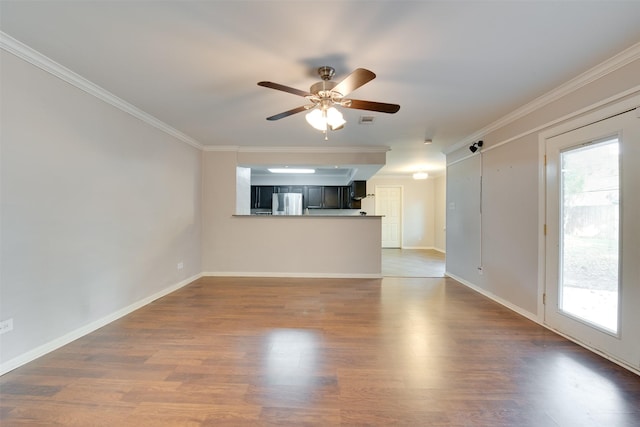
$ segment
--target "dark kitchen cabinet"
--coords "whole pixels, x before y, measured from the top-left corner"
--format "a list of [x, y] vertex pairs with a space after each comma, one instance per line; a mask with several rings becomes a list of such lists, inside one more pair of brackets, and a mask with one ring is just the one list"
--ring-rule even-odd
[[312, 209], [314, 208], [319, 209], [323, 208], [323, 186], [307, 186], [307, 207]]
[[272, 186], [252, 186], [251, 191], [251, 207], [257, 209], [272, 209], [272, 196], [276, 189]]
[[306, 186], [300, 185], [286, 185], [284, 186], [277, 186], [277, 192], [280, 193], [296, 193], [305, 195], [306, 191], [305, 192]]
[[353, 200], [360, 200], [366, 197], [366, 181], [360, 180], [356, 181], [352, 181], [350, 187], [350, 198]]
[[272, 209], [272, 195], [275, 193], [299, 193], [303, 195], [303, 208], [318, 209], [360, 209], [360, 201], [352, 199], [352, 186], [317, 186], [295, 185], [283, 185], [279, 186], [251, 186], [251, 205], [252, 209]]
[[335, 186], [323, 186], [323, 209], [340, 209], [342, 200], [341, 197], [341, 187]]
[[342, 187], [336, 186], [308, 186], [307, 189], [308, 200], [307, 207], [313, 209], [338, 209], [342, 208]]
[[341, 206], [342, 204], [342, 209], [361, 209], [361, 201], [352, 199], [352, 190], [351, 186], [346, 186], [342, 188], [341, 195], [342, 201]]

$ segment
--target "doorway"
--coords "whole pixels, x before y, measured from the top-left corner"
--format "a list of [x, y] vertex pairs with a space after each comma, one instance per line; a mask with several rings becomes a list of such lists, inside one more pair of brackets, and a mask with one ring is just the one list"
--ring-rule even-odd
[[382, 248], [382, 275], [385, 277], [414, 277], [418, 278], [433, 277], [445, 277], [445, 253], [432, 249], [408, 249]]
[[402, 186], [384, 186], [376, 185], [375, 190], [375, 215], [382, 215], [382, 248], [402, 248]]
[[560, 332], [636, 368], [640, 367], [640, 343], [637, 327], [640, 322], [640, 266], [640, 228], [637, 219], [640, 208], [640, 193], [637, 186], [640, 181], [640, 119], [633, 110], [551, 138], [546, 140], [546, 225], [545, 323]]

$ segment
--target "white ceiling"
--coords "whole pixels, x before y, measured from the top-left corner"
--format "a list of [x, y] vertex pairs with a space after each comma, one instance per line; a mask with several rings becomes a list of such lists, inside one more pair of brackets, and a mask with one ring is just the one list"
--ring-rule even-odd
[[[194, 139], [204, 146], [294, 147], [391, 146], [382, 175], [409, 175], [420, 167], [436, 174], [444, 168], [443, 150], [639, 41], [640, 41], [640, 1], [467, 1], [85, 1], [0, 1], [0, 30]], [[346, 128], [329, 134], [328, 142], [298, 114], [270, 123], [264, 118], [306, 104], [302, 97], [257, 86], [262, 79], [305, 90], [318, 80], [316, 68], [323, 65], [335, 67], [337, 81], [360, 66], [376, 72], [377, 78], [354, 92], [352, 98], [400, 104], [402, 109], [394, 115], [345, 109]], [[375, 124], [358, 125], [360, 115], [375, 115]], [[425, 137], [434, 139], [431, 146], [424, 146]]]

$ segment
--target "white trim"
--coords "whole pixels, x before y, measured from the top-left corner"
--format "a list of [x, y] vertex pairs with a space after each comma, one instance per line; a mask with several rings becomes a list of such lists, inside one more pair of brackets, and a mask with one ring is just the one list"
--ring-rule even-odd
[[446, 271], [444, 276], [448, 276], [464, 285], [490, 299], [530, 320], [542, 325], [537, 316], [534, 314], [525, 310], [494, 294], [474, 284]]
[[[481, 149], [480, 153], [487, 152], [507, 144], [518, 140], [526, 136], [537, 132], [546, 138], [550, 138], [557, 135], [598, 120], [592, 118], [604, 114], [602, 118], [614, 115], [634, 107], [640, 104], [640, 84], [627, 90], [559, 118], [543, 124], [485, 148]], [[478, 153], [472, 153], [446, 164], [449, 166], [459, 163], [472, 157]], [[576, 125], [573, 121], [577, 121], [582, 124]], [[625, 96], [630, 98], [621, 101]]]
[[214, 146], [206, 145], [208, 146], [203, 146], [202, 150], [206, 152], [238, 152], [239, 150], [239, 146]]
[[256, 146], [242, 146], [238, 148], [238, 152], [249, 153], [385, 153], [390, 151], [390, 147], [386, 146], [340, 146], [336, 147], [318, 146], [311, 147], [289, 146], [256, 147]]
[[[377, 173], [374, 178], [373, 176], [371, 179], [383, 180], [390, 180], [394, 179], [405, 180], [413, 180], [412, 174], [415, 172], [407, 172], [407, 174], [405, 175], [401, 175], [396, 173], [390, 174], [383, 174]], [[428, 171], [426, 172], [430, 175], [429, 176], [426, 180], [420, 180], [425, 182], [435, 177], [435, 176], [431, 174], [433, 173]]]
[[284, 146], [259, 147], [255, 146], [204, 146], [202, 151], [224, 151], [231, 152], [254, 153], [306, 153], [317, 154], [326, 153], [330, 154], [339, 153], [385, 153], [391, 150], [389, 146], [365, 146], [361, 147], [353, 146], [331, 147], [302, 147], [292, 146], [288, 147]]
[[256, 277], [279, 278], [305, 278], [346, 279], [382, 279], [382, 274], [347, 273], [314, 273], [292, 272], [203, 272], [202, 277]]
[[446, 164], [447, 168], [449, 166], [451, 166], [466, 160], [476, 155], [480, 155], [480, 152], [476, 153], [472, 153], [465, 156], [461, 158]]
[[545, 233], [546, 217], [546, 166], [545, 162], [546, 154], [546, 145], [544, 139], [539, 139], [538, 150], [538, 243], [538, 261], [537, 272], [538, 276], [537, 285], [537, 312], [540, 322], [544, 323], [545, 319], [545, 310], [544, 301], [546, 274], [546, 237]]
[[[613, 116], [635, 108], [640, 107], [640, 84], [620, 94], [611, 97], [605, 100], [588, 107], [574, 114], [565, 116], [562, 119], [553, 121], [547, 126], [549, 129], [540, 132], [539, 137], [546, 139], [556, 136]], [[585, 114], [581, 117], [577, 117], [583, 114]]]
[[542, 322], [540, 318], [529, 312], [520, 308], [497, 296], [467, 281], [448, 272], [445, 272], [445, 276], [449, 277], [477, 292], [484, 296], [517, 313], [534, 322], [544, 328], [592, 352], [597, 354], [606, 359], [640, 376], [640, 371], [635, 367], [614, 358], [609, 355], [582, 342], [574, 338], [552, 328]]
[[[543, 296], [546, 291], [546, 237], [543, 232], [546, 221], [546, 169], [544, 163], [546, 152], [546, 140], [559, 135], [613, 116], [636, 107], [640, 106], [640, 85], [636, 87], [580, 111], [573, 115], [573, 117], [555, 121], [556, 125], [544, 126], [548, 129], [538, 132], [538, 157], [539, 161], [538, 192], [538, 227], [540, 231], [538, 241], [538, 317], [544, 321], [545, 315], [545, 308], [543, 303]], [[498, 144], [502, 145], [513, 140], [513, 138]], [[625, 97], [629, 97], [613, 104], [616, 99], [621, 99]]]
[[[538, 228], [543, 231], [546, 221], [546, 205], [547, 197], [546, 168], [544, 164], [544, 159], [546, 155], [547, 140], [563, 134], [601, 121], [633, 109], [640, 111], [640, 86], [637, 86], [627, 97], [616, 103], [604, 102], [598, 104], [600, 108], [595, 107], [590, 109], [582, 115], [577, 115], [571, 120], [563, 121], [555, 126], [542, 131], [538, 135], [538, 153], [539, 161], [542, 165], [539, 170], [538, 189]], [[587, 349], [635, 373], [640, 374], [639, 368], [617, 359], [603, 350], [582, 342], [578, 339], [565, 334], [546, 323], [546, 307], [543, 303], [543, 296], [547, 291], [546, 286], [547, 282], [546, 271], [547, 254], [546, 249], [546, 236], [540, 233], [538, 243], [538, 314], [541, 324], [548, 329]]]
[[444, 154], [450, 154], [483, 137], [483, 136], [501, 128], [587, 85], [623, 67], [636, 60], [640, 59], [640, 42], [615, 55], [611, 58], [592, 68], [563, 84], [517, 109], [507, 115], [492, 123], [444, 150]]
[[610, 361], [623, 368], [628, 370], [637, 375], [640, 375], [640, 371], [638, 368], [628, 364], [613, 357], [591, 346], [561, 332], [557, 330], [552, 328], [545, 324], [540, 325], [544, 327], [550, 331], [557, 334], [570, 341], [582, 347], [587, 350], [592, 352]]
[[[396, 172], [391, 172], [387, 174], [380, 172], [370, 179], [393, 179], [414, 180], [412, 175], [416, 172], [414, 171], [410, 172], [406, 172], [406, 174], [400, 174]], [[438, 178], [444, 177], [445, 175], [444, 171], [438, 171], [424, 170], [424, 172], [427, 172], [429, 176], [424, 180], [418, 180], [420, 181], [427, 182], [432, 181]]]
[[[605, 118], [633, 108], [640, 103], [640, 98], [634, 94], [640, 93], [640, 85], [639, 85], [625, 91], [566, 115], [560, 118], [536, 127], [486, 148], [482, 152], [489, 151], [522, 138], [533, 133], [539, 132], [549, 138], [591, 123], [598, 120], [591, 117], [596, 117]], [[615, 102], [626, 97], [631, 97], [623, 101]], [[584, 117], [577, 118], [584, 113]], [[574, 121], [579, 124], [575, 125]]]
[[120, 98], [108, 91], [24, 44], [5, 33], [0, 30], [0, 48], [22, 59], [85, 92], [135, 117], [169, 135], [195, 148], [202, 150], [203, 144], [154, 117]]
[[0, 363], [0, 376], [59, 348], [95, 331], [100, 328], [141, 308], [146, 305], [175, 291], [200, 278], [202, 274], [197, 274], [174, 285], [168, 287], [152, 295], [142, 299], [130, 305], [68, 333], [49, 342], [24, 353], [6, 362]]
[[[399, 188], [401, 193], [400, 196], [401, 199], [399, 216], [400, 224], [399, 248], [403, 249], [404, 235], [404, 184], [380, 184], [374, 183], [374, 194], [378, 194], [378, 188]], [[378, 203], [378, 198], [374, 202], [374, 214], [379, 217], [379, 213], [375, 210]], [[382, 249], [397, 249], [394, 247], [386, 247], [382, 246]]]
[[427, 247], [425, 246], [403, 246], [399, 249], [416, 250], [438, 250], [439, 252], [443, 252], [432, 246]]

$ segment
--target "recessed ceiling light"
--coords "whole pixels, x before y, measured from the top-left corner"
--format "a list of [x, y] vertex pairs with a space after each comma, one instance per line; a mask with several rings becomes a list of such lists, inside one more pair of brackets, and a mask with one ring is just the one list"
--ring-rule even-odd
[[428, 173], [424, 172], [417, 172], [413, 174], [413, 179], [418, 180], [423, 180], [428, 178]]
[[424, 142], [425, 145], [429, 145], [432, 144], [433, 140], [432, 142], [432, 139], [425, 139]]
[[291, 168], [268, 168], [269, 172], [279, 174], [311, 174], [315, 173], [315, 169], [292, 168]]

